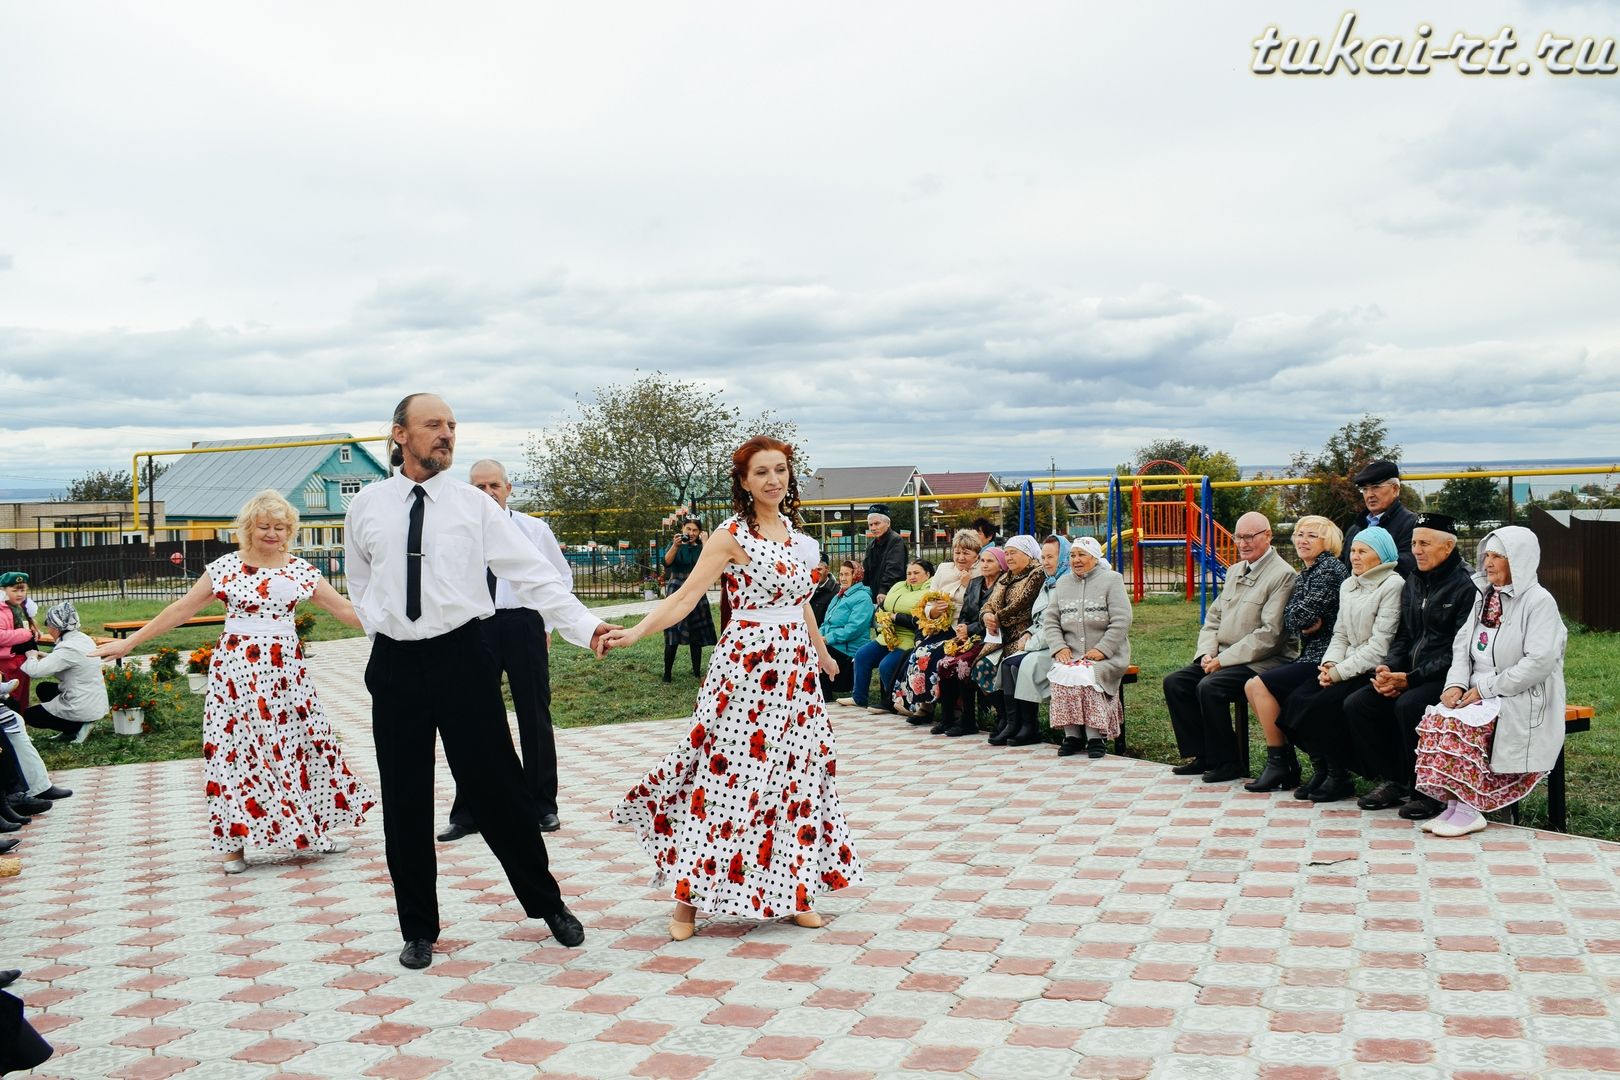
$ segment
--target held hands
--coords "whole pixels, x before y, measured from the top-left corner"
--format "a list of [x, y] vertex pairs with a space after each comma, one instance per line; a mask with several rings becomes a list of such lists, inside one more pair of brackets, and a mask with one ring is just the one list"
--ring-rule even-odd
[[1205, 674], [1211, 674], [1220, 669], [1221, 665], [1219, 658], [1215, 655], [1202, 657], [1201, 664], [1202, 668]]
[[608, 651], [633, 644], [640, 636], [633, 630], [602, 622], [593, 633], [590, 647], [597, 658], [601, 659]]
[[1464, 707], [1481, 701], [1482, 697], [1477, 688], [1470, 688], [1466, 690], [1460, 687], [1452, 686], [1446, 688], [1441, 697], [1441, 704], [1446, 707], [1454, 709]]
[[1318, 684], [1324, 688], [1331, 686], [1334, 682], [1331, 672], [1331, 670], [1334, 665], [1326, 663], [1319, 665]]
[[1377, 665], [1373, 680], [1373, 686], [1376, 691], [1383, 696], [1391, 698], [1397, 697], [1408, 688], [1408, 677], [1406, 673], [1393, 672], [1385, 665]]

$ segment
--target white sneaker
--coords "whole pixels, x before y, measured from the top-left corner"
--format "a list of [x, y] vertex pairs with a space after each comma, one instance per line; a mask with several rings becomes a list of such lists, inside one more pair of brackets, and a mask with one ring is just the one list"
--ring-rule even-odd
[[835, 704], [842, 706], [847, 706], [852, 707], [857, 705], [852, 697], [843, 697], [835, 700]]
[[344, 838], [330, 835], [323, 837], [323, 843], [317, 847], [317, 853], [322, 854], [332, 854], [344, 852], [348, 849], [348, 843]]
[[87, 740], [94, 727], [94, 722], [85, 722], [80, 725], [80, 729], [70, 741], [74, 744], [81, 744]]
[[20, 679], [12, 679], [14, 680], [0, 681], [0, 698], [8, 697], [20, 684]]
[[1464, 821], [1452, 820], [1439, 822], [1430, 831], [1434, 836], [1449, 837], [1459, 837], [1484, 830], [1489, 824], [1488, 820], [1475, 810], [1473, 818]]

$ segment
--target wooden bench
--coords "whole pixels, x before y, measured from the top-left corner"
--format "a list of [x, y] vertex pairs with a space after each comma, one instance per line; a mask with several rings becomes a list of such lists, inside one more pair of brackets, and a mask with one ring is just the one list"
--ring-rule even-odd
[[1116, 756], [1124, 756], [1126, 747], [1124, 718], [1125, 712], [1125, 685], [1138, 683], [1140, 671], [1138, 665], [1129, 665], [1121, 679], [1120, 693], [1121, 723], [1120, 732], [1114, 742], [1114, 752]]
[[[103, 625], [103, 629], [115, 638], [122, 639], [145, 626], [150, 620], [129, 620], [108, 622]], [[227, 617], [223, 614], [196, 616], [178, 625], [182, 627], [194, 627], [223, 626]]]
[[[1567, 832], [1567, 818], [1565, 756], [1562, 748], [1557, 760], [1547, 779], [1548, 825], [1554, 831]], [[1565, 705], [1565, 739], [1571, 734], [1589, 731], [1595, 710], [1592, 706], [1576, 705]], [[1520, 803], [1514, 803], [1510, 809], [1510, 820], [1516, 825], [1519, 821]]]

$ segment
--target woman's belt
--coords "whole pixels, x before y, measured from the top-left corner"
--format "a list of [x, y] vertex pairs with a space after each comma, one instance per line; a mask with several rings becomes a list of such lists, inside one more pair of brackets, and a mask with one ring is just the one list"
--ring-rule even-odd
[[233, 617], [226, 618], [223, 628], [223, 633], [247, 636], [275, 636], [296, 637], [296, 631], [292, 620], [279, 620], [261, 617]]
[[731, 620], [774, 625], [790, 625], [804, 622], [802, 607], [767, 607], [763, 608], [733, 608], [731, 612]]

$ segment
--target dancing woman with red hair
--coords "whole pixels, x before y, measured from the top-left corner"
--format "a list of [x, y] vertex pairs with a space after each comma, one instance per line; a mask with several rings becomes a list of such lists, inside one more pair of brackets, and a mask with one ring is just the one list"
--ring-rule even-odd
[[820, 555], [815, 540], [796, 528], [798, 495], [790, 445], [758, 435], [735, 451], [731, 474], [734, 515], [715, 528], [685, 583], [636, 626], [609, 632], [607, 648], [621, 648], [678, 623], [720, 578], [732, 610], [699, 693], [690, 728], [676, 749], [634, 787], [613, 811], [614, 820], [633, 827], [654, 866], [652, 885], [669, 889], [676, 906], [668, 932], [680, 941], [694, 934], [696, 911], [762, 920], [789, 917], [800, 926], [821, 926], [814, 898], [859, 882], [862, 873], [836, 793], [836, 750], [817, 674], [838, 672], [809, 605]]

